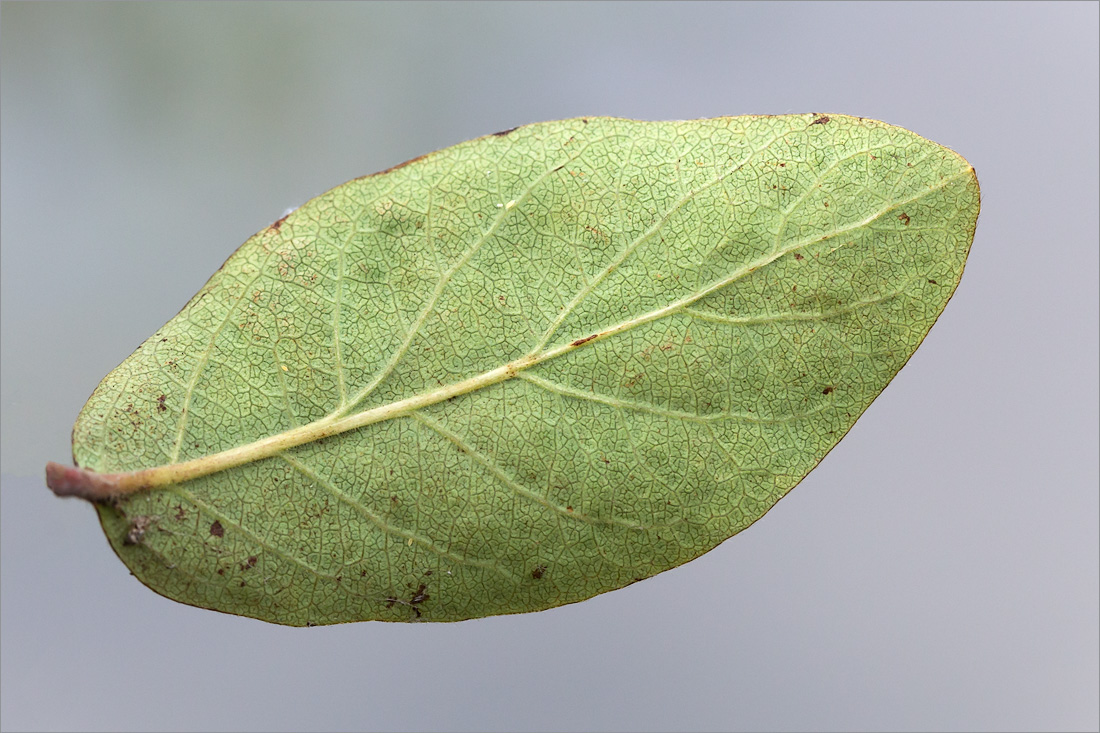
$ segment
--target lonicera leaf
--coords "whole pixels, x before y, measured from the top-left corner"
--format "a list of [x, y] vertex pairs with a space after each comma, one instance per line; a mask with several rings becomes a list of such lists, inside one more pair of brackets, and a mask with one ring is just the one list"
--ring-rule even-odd
[[817, 465], [910, 357], [956, 289], [974, 232], [980, 199], [974, 171], [960, 156], [905, 130], [865, 119], [795, 114], [664, 123], [592, 118], [531, 125], [458, 145], [330, 190], [247, 240], [180, 313], [99, 384], [72, 433], [76, 469], [50, 465], [47, 479], [56, 492], [93, 499], [111, 546], [139, 579], [157, 592], [185, 603], [295, 626], [363, 620], [451, 620], [543, 609], [591, 597], [684, 563], [752, 524]]

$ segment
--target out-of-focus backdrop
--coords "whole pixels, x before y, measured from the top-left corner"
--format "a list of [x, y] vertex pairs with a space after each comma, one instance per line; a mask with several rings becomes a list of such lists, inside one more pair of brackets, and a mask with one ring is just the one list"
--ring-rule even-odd
[[[634, 729], [1098, 729], [1098, 716], [1098, 115], [1098, 4], [852, 4], [21, 3], [0, 7], [0, 144], [2, 148], [2, 728], [9, 730], [55, 729]], [[41, 478], [46, 460], [68, 460], [70, 424], [98, 381], [180, 308], [240, 243], [288, 209], [346, 180], [476, 136], [528, 122], [593, 114], [665, 119], [790, 112], [843, 112], [898, 124], [959, 151], [976, 167], [985, 196], [967, 272], [953, 301], [907, 367], [821, 466], [757, 525], [691, 564], [612, 594], [544, 613], [444, 625], [359, 624], [311, 629], [282, 628], [178, 605], [143, 588], [112, 555], [89, 505], [53, 498]]]

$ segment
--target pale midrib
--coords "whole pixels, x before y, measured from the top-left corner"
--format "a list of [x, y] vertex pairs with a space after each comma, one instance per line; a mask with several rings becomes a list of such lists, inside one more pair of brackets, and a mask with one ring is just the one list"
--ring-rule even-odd
[[783, 256], [869, 225], [897, 208], [918, 200], [970, 174], [967, 169], [910, 198], [892, 203], [859, 221], [825, 234], [791, 244], [740, 268], [700, 290], [662, 307], [571, 342], [531, 353], [500, 366], [456, 383], [343, 417], [337, 413], [305, 425], [241, 446], [204, 457], [127, 473], [102, 475], [109, 485], [88, 498], [100, 498], [180, 483], [274, 456], [297, 446], [317, 441], [376, 423], [411, 414], [417, 410], [512, 379], [523, 371], [596, 342], [681, 311], [692, 304], [726, 287]]

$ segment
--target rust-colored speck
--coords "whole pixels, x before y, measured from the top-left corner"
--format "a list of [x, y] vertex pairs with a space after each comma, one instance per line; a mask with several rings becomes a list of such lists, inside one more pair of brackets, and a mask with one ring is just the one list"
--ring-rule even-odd
[[163, 394], [158, 397], [157, 401], [158, 403], [157, 407], [158, 411], [163, 412], [167, 410], [165, 403], [166, 401], [166, 395]]
[[830, 117], [825, 115], [821, 115], [815, 119], [810, 123], [810, 126], [821, 124], [825, 124], [830, 121]]
[[831, 394], [834, 390], [834, 386], [827, 386], [822, 390], [822, 394], [825, 395]]
[[797, 261], [800, 261], [804, 259], [804, 256], [798, 253], [795, 253], [794, 256]]
[[541, 579], [543, 575], [547, 568], [547, 566], [543, 564], [537, 564], [530, 574], [533, 579]]
[[283, 224], [286, 220], [290, 214], [287, 214], [282, 217], [274, 222], [269, 228], [271, 231], [278, 232]]
[[381, 171], [356, 178], [355, 180], [361, 180], [372, 177], [386, 174], [395, 171], [425, 158], [433, 153], [428, 153], [413, 158]]
[[224, 536], [224, 528], [217, 519], [211, 524], [209, 532], [211, 536], [220, 538]]
[[518, 126], [490, 134], [495, 137], [501, 137], [506, 136], [518, 128]]
[[576, 340], [571, 343], [571, 346], [580, 346], [593, 340], [599, 337], [599, 334], [593, 334]]
[[905, 225], [908, 226], [910, 222], [910, 217], [906, 213], [902, 212], [897, 218]]
[[414, 605], [421, 603], [426, 600], [430, 599], [430, 595], [426, 593], [426, 587], [424, 584], [420, 584], [416, 592], [409, 602]]

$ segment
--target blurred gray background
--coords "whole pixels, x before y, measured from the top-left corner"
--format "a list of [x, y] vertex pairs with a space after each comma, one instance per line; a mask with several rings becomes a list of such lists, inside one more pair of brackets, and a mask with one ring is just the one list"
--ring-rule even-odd
[[[1098, 729], [1098, 438], [1098, 4], [509, 4], [9, 4], [0, 7], [0, 139], [2, 154], [2, 720], [4, 729], [466, 729], [907, 729]], [[962, 153], [978, 170], [984, 205], [967, 271], [957, 294], [915, 357], [823, 464], [756, 526], [693, 563], [617, 592], [549, 612], [444, 625], [351, 625], [294, 630], [186, 607], [144, 589], [112, 554], [88, 504], [53, 498], [41, 478], [46, 460], [68, 461], [71, 422], [99, 380], [181, 307], [240, 243], [288, 209], [341, 182], [467, 139], [527, 122], [595, 114], [661, 119], [810, 111], [848, 113], [899, 124]]]

